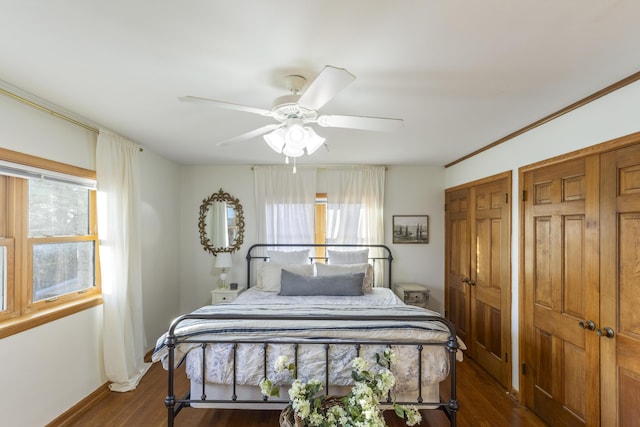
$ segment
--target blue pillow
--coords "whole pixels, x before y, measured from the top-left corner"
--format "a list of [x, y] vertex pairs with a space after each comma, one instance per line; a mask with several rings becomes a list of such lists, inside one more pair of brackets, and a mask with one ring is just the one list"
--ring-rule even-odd
[[350, 273], [341, 275], [329, 276], [317, 276], [313, 277], [301, 275], [283, 269], [281, 275], [281, 285], [279, 295], [288, 296], [358, 296], [363, 295], [362, 286], [364, 277], [364, 273]]

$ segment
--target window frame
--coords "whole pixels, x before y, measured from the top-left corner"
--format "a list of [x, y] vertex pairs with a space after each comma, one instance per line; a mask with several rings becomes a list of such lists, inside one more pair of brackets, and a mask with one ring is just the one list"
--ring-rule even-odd
[[[89, 234], [76, 236], [37, 237], [28, 238], [29, 202], [28, 179], [9, 176], [2, 174], [5, 185], [0, 185], [0, 205], [7, 209], [0, 209], [0, 245], [7, 247], [6, 243], [12, 243], [13, 263], [7, 262], [6, 306], [4, 311], [0, 311], [0, 339], [47, 323], [98, 305], [102, 304], [102, 294], [100, 274], [98, 227], [97, 226], [97, 193], [95, 189], [89, 191]], [[95, 285], [85, 290], [63, 294], [55, 298], [33, 302], [32, 265], [32, 252], [34, 243], [55, 242], [94, 241], [95, 254], [94, 265]], [[95, 180], [95, 171], [0, 148], [0, 159], [5, 161], [80, 178]], [[9, 260], [9, 250], [6, 256]]]

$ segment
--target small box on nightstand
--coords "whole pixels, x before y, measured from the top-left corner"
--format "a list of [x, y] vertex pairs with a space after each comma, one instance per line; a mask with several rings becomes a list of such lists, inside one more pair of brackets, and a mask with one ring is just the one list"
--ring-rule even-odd
[[212, 304], [227, 303], [232, 301], [236, 299], [237, 297], [244, 289], [236, 289], [234, 290], [226, 288], [226, 289], [218, 288], [211, 291], [212, 300]]
[[397, 296], [407, 304], [427, 308], [429, 301], [429, 290], [426, 285], [410, 282], [406, 282], [402, 283], [395, 283], [394, 289]]

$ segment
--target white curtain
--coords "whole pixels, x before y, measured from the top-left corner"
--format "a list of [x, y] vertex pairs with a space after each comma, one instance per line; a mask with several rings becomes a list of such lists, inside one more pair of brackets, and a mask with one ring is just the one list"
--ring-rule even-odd
[[143, 325], [141, 275], [140, 209], [139, 146], [115, 134], [101, 129], [98, 137], [96, 159], [96, 172], [98, 195], [98, 216], [103, 299], [104, 325], [103, 329], [104, 363], [106, 376], [111, 381], [110, 390], [123, 392], [135, 389], [138, 383], [151, 365], [143, 361], [146, 342]]
[[364, 166], [360, 167], [331, 167], [326, 169], [327, 195], [327, 243], [384, 244], [384, 230], [383, 215], [384, 193], [385, 170], [384, 166]]
[[276, 243], [297, 243], [304, 244], [313, 243], [315, 230], [314, 225], [316, 186], [316, 168], [297, 167], [297, 172], [293, 173], [292, 168], [285, 166], [254, 166], [256, 208], [257, 212], [257, 237], [259, 242]]
[[[346, 244], [384, 244], [384, 225], [383, 210], [384, 202], [385, 166], [355, 166], [353, 167], [329, 167], [326, 171], [327, 199], [327, 243]], [[376, 285], [382, 284], [384, 263], [376, 262]], [[386, 255], [377, 250], [372, 250], [368, 255], [375, 257]]]

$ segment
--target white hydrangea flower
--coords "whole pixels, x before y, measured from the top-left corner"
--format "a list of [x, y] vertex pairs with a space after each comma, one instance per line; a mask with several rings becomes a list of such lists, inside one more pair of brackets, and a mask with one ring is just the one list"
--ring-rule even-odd
[[302, 399], [294, 399], [292, 403], [292, 407], [293, 407], [296, 413], [300, 418], [305, 419], [310, 415], [310, 403], [308, 400]]
[[320, 413], [316, 411], [313, 411], [308, 418], [307, 423], [311, 426], [321, 426], [324, 420], [324, 416]]
[[287, 365], [288, 360], [286, 356], [282, 355], [277, 358], [275, 364], [275, 368], [278, 373], [282, 372], [283, 371], [288, 368], [288, 363]]
[[359, 372], [363, 371], [368, 370], [369, 366], [367, 361], [361, 357], [356, 357], [353, 361], [353, 369]]
[[388, 349], [385, 349], [383, 354], [385, 359], [390, 362], [393, 363], [394, 363], [397, 361], [397, 357], [395, 352], [390, 348], [386, 348]]
[[[292, 383], [289, 389], [290, 402], [296, 416], [303, 420], [307, 426], [314, 427], [324, 426], [379, 427], [385, 427], [386, 425], [380, 405], [380, 400], [386, 396], [395, 384], [395, 378], [393, 374], [388, 368], [388, 364], [396, 361], [395, 352], [387, 348], [382, 354], [378, 353], [376, 357], [377, 364], [372, 372], [370, 368], [368, 361], [361, 357], [354, 358], [352, 364], [355, 380], [350, 392], [340, 403], [329, 408], [317, 406], [317, 402], [322, 399], [320, 392], [324, 388], [324, 383], [317, 379], [311, 379], [306, 383], [296, 378]], [[394, 403], [394, 407], [402, 408], [407, 418], [407, 425], [412, 426], [420, 423], [422, 417], [415, 407], [405, 407]], [[286, 369], [295, 372], [296, 367], [288, 363], [286, 356], [279, 356], [276, 361], [276, 370], [280, 372]], [[260, 383], [261, 391], [266, 394], [277, 389], [271, 380], [263, 379]]]
[[298, 379], [296, 379], [291, 385], [289, 389], [289, 395], [291, 400], [299, 399], [300, 398], [304, 398], [304, 395], [306, 391], [306, 388], [302, 382]]
[[422, 421], [422, 417], [421, 415], [415, 406], [411, 405], [407, 405], [406, 407], [405, 405], [405, 413], [407, 417], [407, 425], [409, 426], [413, 426], [418, 424]]
[[260, 389], [262, 394], [266, 396], [270, 396], [273, 388], [273, 384], [271, 380], [264, 378], [260, 383]]
[[386, 394], [393, 387], [395, 383], [395, 378], [391, 371], [386, 369], [380, 373], [377, 378], [376, 386], [382, 394]]

